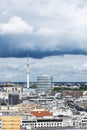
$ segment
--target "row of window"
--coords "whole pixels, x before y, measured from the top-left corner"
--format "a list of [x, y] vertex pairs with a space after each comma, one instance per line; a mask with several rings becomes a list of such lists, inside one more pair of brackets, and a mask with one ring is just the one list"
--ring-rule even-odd
[[35, 124], [37, 123], [31, 124], [27, 124], [29, 123], [23, 124], [22, 125], [22, 126], [26, 126], [31, 125], [35, 127], [57, 127], [61, 126], [61, 127], [66, 125], [67, 124], [59, 123], [51, 123], [53, 122], [48, 123], [44, 122], [46, 123], [39, 123]]

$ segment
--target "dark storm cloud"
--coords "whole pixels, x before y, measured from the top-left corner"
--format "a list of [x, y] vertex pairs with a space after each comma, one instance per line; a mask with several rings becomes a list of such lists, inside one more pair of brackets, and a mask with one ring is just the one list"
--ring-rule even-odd
[[[40, 58], [38, 59], [43, 58], [49, 56], [63, 55], [67, 54], [78, 55], [82, 54], [83, 55], [87, 55], [87, 51], [83, 50], [79, 48], [73, 48], [73, 46], [71, 47], [63, 46], [62, 47], [60, 43], [59, 46], [58, 45], [55, 50], [54, 48], [53, 50], [49, 48], [45, 49], [42, 48], [46, 46], [41, 46], [42, 45], [45, 43], [42, 43], [39, 48], [37, 45], [34, 49], [31, 45], [31, 43], [32, 45], [34, 41], [35, 41], [40, 44], [40, 42], [43, 42], [42, 40], [38, 39], [35, 37], [31, 36], [30, 38], [26, 36], [20, 36], [22, 35], [16, 36], [12, 35], [11, 37], [8, 35], [3, 35], [1, 36], [0, 37], [0, 57], [19, 57], [17, 58], [22, 57], [20, 58], [26, 57], [29, 52], [29, 56], [33, 58]], [[23, 45], [22, 47], [22, 43], [23, 41]], [[72, 43], [71, 43], [72, 45], [74, 44]], [[24, 44], [25, 41], [25, 46]], [[62, 45], [64, 44], [63, 42]], [[20, 37], [22, 38], [19, 38]]]

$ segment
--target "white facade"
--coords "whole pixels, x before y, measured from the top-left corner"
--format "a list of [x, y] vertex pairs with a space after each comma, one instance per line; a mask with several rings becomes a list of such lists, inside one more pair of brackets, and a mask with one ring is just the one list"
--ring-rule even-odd
[[73, 122], [74, 127], [83, 128], [87, 128], [87, 114], [85, 113], [82, 114], [84, 115], [80, 115], [76, 117], [75, 115], [75, 118], [72, 119], [74, 119]]
[[64, 121], [61, 119], [52, 119], [54, 120], [50, 119], [42, 119], [34, 121], [25, 120], [27, 121], [23, 120], [22, 121], [21, 125], [23, 128], [27, 128], [29, 126], [36, 128], [35, 127], [37, 128], [46, 127], [55, 127], [53, 128], [58, 127], [73, 127], [73, 121], [69, 119], [70, 120], [64, 120]]

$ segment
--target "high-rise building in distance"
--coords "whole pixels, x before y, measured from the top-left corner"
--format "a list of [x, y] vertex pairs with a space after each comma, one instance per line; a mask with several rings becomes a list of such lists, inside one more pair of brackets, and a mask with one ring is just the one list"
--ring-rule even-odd
[[53, 77], [51, 76], [45, 75], [41, 75], [43, 76], [38, 76], [37, 79], [37, 88], [40, 90], [51, 90], [52, 88]]
[[8, 95], [8, 99], [9, 105], [15, 105], [19, 103], [19, 94], [17, 93], [11, 93]]

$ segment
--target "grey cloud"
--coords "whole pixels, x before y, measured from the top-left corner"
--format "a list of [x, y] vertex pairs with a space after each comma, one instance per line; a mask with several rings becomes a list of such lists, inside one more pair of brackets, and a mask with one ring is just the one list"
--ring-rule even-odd
[[87, 35], [86, 37], [87, 31], [87, 10], [86, 5], [87, 7], [87, 2], [84, 0], [53, 0], [37, 0], [37, 2], [34, 1], [36, 0], [25, 0], [27, 1], [21, 0], [5, 0], [1, 1], [1, 6], [0, 10], [1, 14], [0, 18], [0, 57], [25, 57], [29, 51], [31, 57], [38, 58], [42, 58], [46, 56], [59, 55], [70, 54], [81, 55], [79, 54], [87, 55]]
[[[87, 56], [79, 55], [76, 56], [72, 55], [66, 55], [64, 56], [56, 56], [46, 57], [42, 59], [38, 59], [30, 58], [30, 81], [35, 81], [37, 80], [37, 76], [45, 74], [48, 75], [52, 75], [54, 79], [54, 81], [86, 81], [87, 77], [86, 73], [87, 73]], [[27, 59], [25, 58], [0, 58], [0, 71], [1, 75], [0, 76], [0, 80], [3, 81], [2, 79], [4, 79], [6, 81], [10, 80], [13, 81], [22, 81], [26, 82], [26, 67]], [[85, 69], [86, 71], [84, 71]]]

